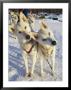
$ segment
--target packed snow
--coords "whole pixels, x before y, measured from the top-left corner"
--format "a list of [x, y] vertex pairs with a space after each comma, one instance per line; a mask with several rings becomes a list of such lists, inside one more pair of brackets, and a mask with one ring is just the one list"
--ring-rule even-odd
[[[35, 68], [34, 78], [26, 78], [25, 75], [26, 72], [25, 69], [24, 61], [22, 57], [20, 46], [18, 42], [19, 41], [15, 39], [10, 36], [13, 34], [9, 33], [9, 37], [8, 41], [9, 49], [8, 48], [9, 52], [8, 50], [9, 56], [9, 63], [8, 67], [9, 67], [8, 73], [8, 77], [9, 81], [23, 81], [27, 80], [32, 81], [40, 81], [42, 80], [40, 74], [40, 64], [41, 63], [37, 62]], [[61, 81], [62, 79], [62, 22], [61, 22], [58, 20], [47, 19], [49, 18], [45, 19], [46, 22], [53, 32], [57, 41], [56, 51], [55, 66], [56, 78], [55, 80], [57, 81]], [[47, 62], [47, 61], [44, 60], [44, 70], [45, 76], [43, 80], [46, 81], [52, 81], [54, 80], [52, 75], [51, 72], [51, 70]], [[40, 19], [36, 19], [35, 26], [35, 30], [36, 32], [40, 29], [39, 28]], [[31, 66], [31, 63], [28, 64]]]

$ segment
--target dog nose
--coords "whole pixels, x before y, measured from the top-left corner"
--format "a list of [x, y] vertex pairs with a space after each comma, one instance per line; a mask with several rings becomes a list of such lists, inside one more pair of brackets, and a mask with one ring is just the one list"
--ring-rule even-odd
[[26, 39], [30, 39], [30, 36], [28, 35], [26, 35]]
[[52, 41], [52, 45], [56, 45], [56, 41]]

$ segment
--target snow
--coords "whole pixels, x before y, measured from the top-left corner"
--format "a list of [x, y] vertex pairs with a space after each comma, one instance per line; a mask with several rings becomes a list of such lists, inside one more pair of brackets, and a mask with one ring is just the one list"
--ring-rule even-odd
[[[9, 49], [8, 47], [9, 53], [9, 63], [8, 67], [9, 67], [8, 73], [8, 77], [9, 81], [25, 81], [23, 80], [36, 81], [36, 80], [40, 81], [42, 80], [40, 74], [40, 65], [39, 60], [36, 64], [35, 69], [34, 78], [26, 78], [25, 75], [26, 71], [25, 73], [25, 68], [24, 61], [22, 57], [20, 46], [18, 42], [19, 41], [11, 37], [10, 36], [11, 35], [13, 34], [9, 33], [9, 40], [8, 42], [9, 44]], [[44, 19], [54, 33], [55, 36], [57, 41], [56, 53], [56, 57], [55, 61], [56, 59], [55, 65], [56, 77], [56, 81], [61, 81], [62, 79], [62, 22], [60, 22], [56, 20], [48, 19]], [[45, 60], [44, 62], [44, 74], [45, 76], [43, 80], [46, 81], [52, 81], [54, 80], [52, 75], [51, 74], [51, 70], [47, 62]], [[35, 24], [35, 28], [36, 32], [40, 29], [39, 28], [40, 19], [37, 19]], [[28, 64], [31, 66], [31, 63]]]

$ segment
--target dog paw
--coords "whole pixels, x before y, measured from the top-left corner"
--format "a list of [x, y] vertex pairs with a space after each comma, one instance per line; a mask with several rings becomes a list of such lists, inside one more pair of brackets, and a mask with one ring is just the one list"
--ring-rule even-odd
[[28, 73], [27, 73], [24, 78], [26, 78], [24, 79], [29, 81], [31, 79], [31, 75]]
[[34, 73], [33, 75], [30, 71], [27, 75], [28, 78], [34, 78]]
[[31, 77], [31, 73], [29, 72], [27, 76], [30, 77]]
[[55, 73], [52, 72], [51, 74], [53, 78], [54, 81], [55, 79], [55, 82], [57, 78]]
[[53, 80], [56, 81], [57, 79], [56, 75], [54, 78], [53, 76]]
[[42, 73], [41, 74], [41, 80], [44, 80], [46, 76], [44, 72]]
[[36, 78], [35, 77], [35, 74], [30, 73], [32, 74], [31, 75], [32, 79]]

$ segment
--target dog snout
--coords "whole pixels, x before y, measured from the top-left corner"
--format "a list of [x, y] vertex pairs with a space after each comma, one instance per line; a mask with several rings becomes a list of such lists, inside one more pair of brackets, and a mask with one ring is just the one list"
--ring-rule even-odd
[[56, 41], [52, 41], [52, 45], [56, 45]]

